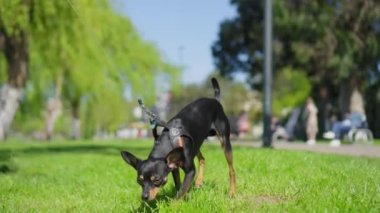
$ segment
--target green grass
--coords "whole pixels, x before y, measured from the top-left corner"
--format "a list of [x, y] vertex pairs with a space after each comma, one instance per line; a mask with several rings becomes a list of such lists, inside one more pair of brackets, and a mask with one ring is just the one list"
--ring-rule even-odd
[[8, 165], [9, 170], [0, 171], [0, 212], [145, 212], [153, 211], [168, 212], [359, 212], [380, 212], [380, 159], [362, 158], [320, 154], [306, 152], [234, 147], [235, 168], [237, 176], [237, 194], [235, 198], [228, 198], [228, 168], [221, 147], [206, 143], [202, 148], [206, 161], [204, 184], [200, 189], [191, 189], [185, 200], [173, 200], [175, 193], [172, 178], [160, 193], [156, 202], [148, 204], [140, 202], [141, 188], [136, 182], [136, 172], [121, 159], [119, 152], [124, 149], [128, 150], [141, 157], [147, 156], [152, 143], [145, 141], [127, 142], [123, 141], [103, 142], [56, 142], [52, 143], [20, 142], [15, 141], [0, 144], [0, 156], [7, 156], [0, 159], [0, 164]]
[[375, 139], [373, 142], [374, 145], [380, 145], [380, 139]]

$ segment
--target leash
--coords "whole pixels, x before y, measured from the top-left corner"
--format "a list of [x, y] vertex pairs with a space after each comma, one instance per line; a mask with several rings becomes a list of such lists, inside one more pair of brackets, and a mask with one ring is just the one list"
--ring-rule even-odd
[[143, 112], [144, 112], [148, 115], [150, 122], [151, 128], [155, 131], [158, 125], [168, 129], [169, 130], [169, 134], [170, 142], [173, 147], [184, 147], [184, 142], [182, 136], [185, 135], [189, 135], [184, 129], [179, 120], [175, 120], [174, 119], [173, 124], [168, 124], [160, 119], [157, 115], [147, 109], [141, 99], [138, 99], [138, 103]]
[[164, 127], [169, 129], [168, 124], [160, 119], [157, 115], [147, 109], [144, 104], [142, 100], [140, 99], [138, 99], [138, 103], [143, 112], [145, 112], [148, 116], [150, 120], [151, 128], [153, 129], [157, 127], [158, 126]]

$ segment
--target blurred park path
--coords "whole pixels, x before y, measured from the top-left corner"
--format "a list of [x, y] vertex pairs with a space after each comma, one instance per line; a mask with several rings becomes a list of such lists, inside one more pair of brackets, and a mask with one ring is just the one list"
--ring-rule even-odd
[[[298, 143], [280, 142], [276, 142], [272, 144], [275, 149], [298, 150], [309, 151], [323, 153], [335, 154], [355, 156], [375, 157], [378, 158], [380, 157], [380, 146], [370, 145], [344, 144], [338, 147], [332, 147], [328, 144], [321, 144], [319, 143], [312, 146], [308, 145], [305, 143]], [[261, 147], [262, 144], [259, 142], [237, 141], [233, 141], [232, 144], [236, 146], [244, 146]]]

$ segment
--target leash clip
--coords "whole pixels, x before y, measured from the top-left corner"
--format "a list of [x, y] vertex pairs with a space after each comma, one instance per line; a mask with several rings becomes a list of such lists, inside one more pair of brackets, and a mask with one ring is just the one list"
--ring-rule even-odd
[[157, 127], [157, 122], [155, 118], [153, 119], [149, 119], [150, 121], [150, 125], [151, 129], [153, 129]]

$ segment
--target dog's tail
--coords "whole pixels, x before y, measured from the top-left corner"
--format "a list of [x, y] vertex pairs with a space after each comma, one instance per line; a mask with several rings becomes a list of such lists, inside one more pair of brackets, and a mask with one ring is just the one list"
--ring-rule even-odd
[[219, 102], [220, 98], [220, 88], [217, 80], [215, 80], [217, 79], [213, 77], [211, 80], [212, 85], [214, 89], [215, 95], [215, 100], [216, 98]]

